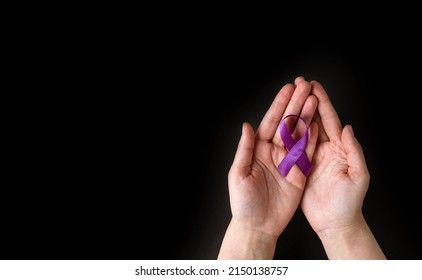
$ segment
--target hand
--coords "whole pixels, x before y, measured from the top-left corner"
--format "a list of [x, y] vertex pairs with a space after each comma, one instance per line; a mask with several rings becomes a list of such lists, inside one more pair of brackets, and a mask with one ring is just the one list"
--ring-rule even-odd
[[[303, 81], [295, 85], [287, 84], [282, 88], [264, 117], [255, 135], [251, 126], [245, 122], [242, 129], [242, 134], [234, 160], [229, 173], [229, 187], [231, 211], [233, 216], [220, 251], [219, 258], [272, 258], [276, 241], [289, 222], [300, 203], [305, 185], [306, 178], [297, 165], [294, 165], [286, 177], [281, 176], [277, 166], [285, 156], [286, 151], [279, 134], [279, 124], [283, 117], [292, 114], [300, 115], [309, 127], [309, 140], [305, 151], [309, 159], [312, 159], [317, 139], [318, 129], [316, 123], [310, 124], [317, 107], [317, 100], [314, 96], [310, 95], [311, 87], [310, 83]], [[304, 134], [304, 126], [299, 123], [294, 129], [293, 136], [296, 140]], [[261, 247], [262, 255], [259, 249], [238, 248], [254, 246]], [[238, 255], [233, 255], [233, 251], [237, 251]], [[248, 252], [253, 254], [248, 256]]]
[[[301, 204], [302, 209], [313, 230], [319, 235], [326, 249], [327, 255], [331, 258], [385, 258], [365, 221], [362, 212], [363, 200], [368, 189], [370, 176], [361, 146], [355, 137], [351, 126], [347, 125], [343, 129], [336, 112], [331, 103], [327, 94], [322, 86], [318, 82], [312, 81], [312, 92], [318, 99], [318, 110], [315, 119], [319, 127], [319, 134], [316, 149], [314, 155], [314, 168], [308, 178], [306, 187]], [[303, 84], [304, 78], [297, 78], [295, 84]]]

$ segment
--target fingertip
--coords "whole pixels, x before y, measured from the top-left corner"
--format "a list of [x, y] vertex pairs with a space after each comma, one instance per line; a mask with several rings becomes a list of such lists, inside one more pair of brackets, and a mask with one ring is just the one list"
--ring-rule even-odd
[[242, 134], [241, 139], [239, 145], [241, 145], [245, 147], [246, 148], [253, 148], [254, 144], [254, 137], [255, 137], [253, 128], [252, 127], [248, 122], [244, 122], [242, 126]]
[[286, 84], [282, 87], [277, 95], [274, 100], [277, 104], [277, 102], [282, 103], [288, 103], [288, 102], [293, 94], [295, 90], [295, 86], [294, 85], [289, 83], [290, 84]]
[[242, 129], [242, 135], [251, 133], [252, 132], [253, 134], [253, 129], [250, 123], [246, 122], [243, 122]]
[[320, 91], [325, 91], [324, 88], [321, 83], [315, 80], [313, 80], [309, 82], [311, 86], [313, 92], [315, 90], [322, 92]]
[[343, 130], [343, 134], [345, 134], [346, 133], [348, 137], [356, 138], [355, 137], [354, 132], [352, 126], [349, 124], [345, 125], [345, 126]]
[[295, 85], [290, 83], [288, 83], [284, 85], [280, 91], [281, 92], [293, 92], [295, 89]]
[[247, 127], [247, 122], [243, 122], [242, 127], [242, 135], [244, 135], [246, 131]]
[[311, 80], [313, 81], [310, 81], [310, 84], [314, 86], [315, 84], [317, 86], [321, 84], [317, 81], [315, 80]]
[[369, 183], [369, 172], [366, 164], [362, 146], [361, 145], [354, 135], [354, 133], [351, 125], [346, 125], [343, 129], [342, 138], [342, 142], [344, 146], [347, 155], [347, 159], [349, 167], [349, 175], [357, 179], [368, 181], [365, 184]]
[[300, 83], [306, 80], [304, 78], [303, 76], [298, 76], [297, 78], [296, 76], [294, 83], [296, 86]]
[[348, 151], [356, 147], [359, 147], [360, 145], [355, 136], [352, 126], [349, 124], [343, 128], [343, 129], [341, 137], [342, 137], [342, 142], [344, 143], [347, 150]]
[[347, 125], [349, 128], [350, 132], [353, 137], [355, 137], [354, 132], [352, 125]]
[[314, 80], [310, 81], [310, 83], [312, 90], [313, 94], [314, 93], [316, 89], [317, 92], [322, 90], [323, 88], [321, 84], [317, 81], [315, 80]]
[[250, 166], [252, 159], [253, 155], [254, 143], [254, 134], [252, 126], [249, 123], [245, 122], [242, 125], [242, 135], [237, 148], [234, 160], [229, 172], [229, 177], [237, 178], [240, 179], [248, 175], [250, 171]]

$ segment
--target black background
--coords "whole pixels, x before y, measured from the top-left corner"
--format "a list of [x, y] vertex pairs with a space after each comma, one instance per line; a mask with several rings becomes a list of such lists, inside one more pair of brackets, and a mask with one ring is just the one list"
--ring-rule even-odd
[[[240, 135], [242, 122], [248, 121], [256, 128], [279, 89], [299, 75], [320, 81], [328, 92], [343, 124], [352, 124], [357, 137], [363, 146], [371, 176], [370, 188], [365, 199], [364, 215], [386, 256], [391, 259], [421, 259], [420, 220], [420, 205], [418, 195], [420, 191], [420, 140], [415, 134], [419, 132], [420, 106], [420, 47], [414, 38], [395, 32], [353, 32], [327, 36], [318, 30], [290, 34], [281, 29], [274, 32], [258, 29], [206, 29], [199, 33], [169, 26], [165, 31], [148, 34], [139, 31], [137, 38], [116, 32], [114, 39], [82, 48], [83, 58], [67, 57], [57, 63], [71, 66], [66, 78], [55, 76], [53, 97], [38, 96], [36, 100], [40, 105], [31, 118], [26, 118], [19, 144], [20, 150], [11, 166], [18, 168], [10, 192], [2, 196], [3, 242], [0, 258], [8, 259], [215, 259], [231, 216], [227, 186], [227, 175]], [[326, 259], [325, 251], [299, 209], [280, 238], [275, 259]], [[400, 44], [399, 50], [392, 42]]]

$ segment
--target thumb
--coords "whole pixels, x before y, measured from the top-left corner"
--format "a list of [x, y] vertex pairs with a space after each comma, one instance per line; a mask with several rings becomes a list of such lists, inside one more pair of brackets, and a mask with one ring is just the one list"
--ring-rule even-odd
[[242, 179], [246, 177], [250, 174], [252, 160], [255, 141], [255, 137], [254, 132], [252, 126], [248, 123], [243, 123], [242, 134], [235, 156], [230, 172], [234, 176], [238, 179]]
[[363, 150], [357, 139], [355, 138], [353, 130], [351, 125], [348, 125], [343, 128], [342, 135], [342, 139], [341, 139], [345, 149], [347, 157], [348, 169], [348, 173], [351, 179], [356, 182], [360, 184], [365, 184], [363, 183], [369, 184], [369, 171], [368, 171], [364, 155]]

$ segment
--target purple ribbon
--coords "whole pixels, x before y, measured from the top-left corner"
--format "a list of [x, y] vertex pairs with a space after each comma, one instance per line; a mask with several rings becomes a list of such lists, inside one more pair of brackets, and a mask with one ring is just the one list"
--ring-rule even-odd
[[[312, 165], [307, 156], [305, 152], [306, 147], [308, 140], [308, 128], [304, 119], [297, 115], [289, 115], [284, 117], [280, 124], [280, 136], [288, 152], [284, 159], [279, 164], [278, 168], [282, 176], [285, 177], [293, 166], [296, 163], [304, 175], [307, 176], [312, 168]], [[295, 117], [299, 119], [304, 122], [306, 127], [306, 132], [296, 143], [286, 125], [285, 120], [290, 117]]]

